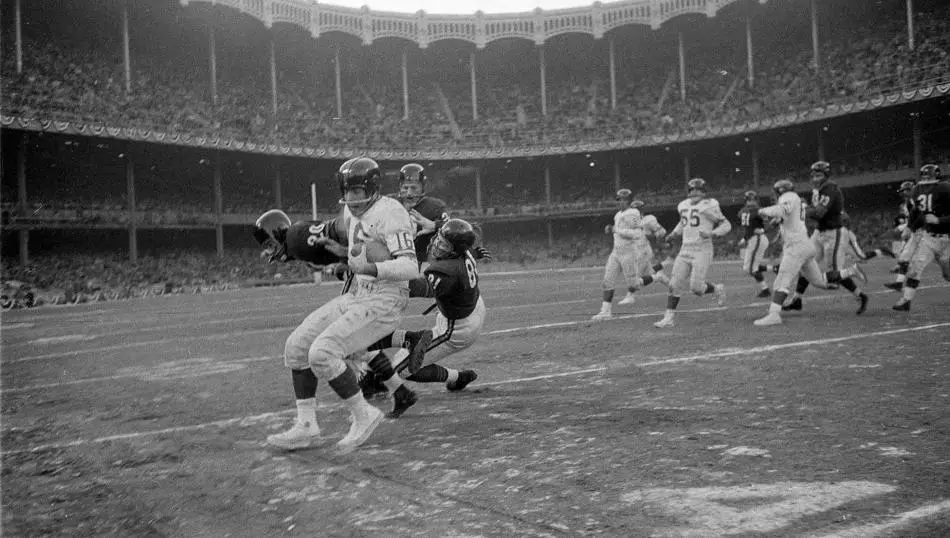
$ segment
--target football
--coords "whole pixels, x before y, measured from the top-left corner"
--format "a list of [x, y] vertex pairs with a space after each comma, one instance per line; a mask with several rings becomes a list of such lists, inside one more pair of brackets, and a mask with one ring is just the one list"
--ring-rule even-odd
[[392, 259], [392, 257], [387, 246], [383, 243], [378, 241], [371, 241], [364, 244], [364, 247], [367, 261], [371, 263], [376, 263], [386, 261]]

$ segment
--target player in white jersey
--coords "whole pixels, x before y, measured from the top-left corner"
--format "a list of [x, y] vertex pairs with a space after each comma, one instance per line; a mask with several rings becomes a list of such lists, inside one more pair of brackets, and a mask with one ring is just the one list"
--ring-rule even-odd
[[[379, 185], [381, 174], [377, 162], [367, 158], [350, 159], [340, 167], [337, 177], [342, 196], [343, 217], [348, 234], [348, 264], [351, 275], [342, 294], [311, 313], [287, 338], [284, 353], [285, 364], [291, 371], [298, 412], [297, 420], [289, 430], [267, 437], [268, 443], [286, 449], [304, 448], [320, 438], [315, 399], [318, 375], [327, 379], [330, 387], [351, 410], [351, 426], [347, 435], [336, 444], [341, 454], [351, 451], [366, 441], [383, 419], [383, 413], [365, 401], [355, 372], [343, 359], [365, 349], [396, 329], [409, 302], [409, 280], [420, 276], [412, 237], [416, 229], [406, 209], [395, 199], [380, 196]], [[393, 393], [408, 391], [400, 377], [390, 372], [385, 382]], [[388, 255], [368, 260], [370, 246], [373, 252], [388, 251]]]
[[721, 237], [731, 232], [731, 224], [722, 213], [718, 201], [706, 197], [706, 182], [701, 178], [693, 178], [687, 183], [688, 198], [678, 205], [680, 220], [669, 236], [682, 235], [682, 245], [673, 265], [670, 288], [665, 316], [654, 325], [659, 328], [674, 326], [674, 314], [682, 294], [690, 290], [697, 295], [716, 293], [718, 306], [723, 306], [726, 299], [724, 285], [706, 282], [706, 276], [713, 257], [713, 237]]
[[617, 191], [616, 198], [618, 205], [618, 211], [615, 215], [613, 224], [606, 226], [605, 233], [613, 235], [613, 247], [606, 264], [602, 290], [603, 300], [601, 310], [591, 318], [596, 321], [606, 320], [612, 318], [612, 304], [617, 279], [622, 275], [627, 286], [628, 294], [618, 303], [624, 305], [635, 303], [634, 291], [655, 281], [652, 273], [641, 276], [641, 267], [645, 261], [649, 266], [648, 251], [644, 250], [643, 245], [647, 245], [641, 221], [641, 214], [638, 208], [632, 207], [633, 197], [632, 191], [624, 188]]
[[774, 290], [768, 314], [753, 323], [757, 326], [766, 326], [782, 324], [781, 311], [793, 282], [797, 280], [800, 274], [816, 287], [828, 289], [828, 276], [837, 281], [852, 275], [849, 271], [833, 272], [826, 276], [821, 270], [816, 260], [817, 249], [813, 241], [809, 238], [805, 220], [805, 208], [801, 197], [794, 192], [794, 184], [790, 179], [776, 181], [773, 188], [777, 197], [777, 204], [757, 210], [760, 216], [778, 224], [783, 243], [783, 251], [778, 273], [773, 284]]
[[[639, 261], [639, 272], [640, 276], [653, 275], [656, 281], [668, 283], [668, 279], [664, 273], [662, 263], [655, 259], [655, 254], [650, 242], [651, 237], [658, 242], [663, 241], [667, 235], [667, 231], [658, 221], [654, 215], [650, 214], [644, 214], [641, 220], [641, 228], [644, 232], [644, 236], [639, 246], [645, 254]], [[639, 200], [633, 200], [632, 207], [642, 210], [644, 203]]]

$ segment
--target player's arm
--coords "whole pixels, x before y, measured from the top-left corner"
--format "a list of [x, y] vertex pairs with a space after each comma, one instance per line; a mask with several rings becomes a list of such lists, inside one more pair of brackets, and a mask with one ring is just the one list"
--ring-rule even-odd
[[620, 218], [618, 223], [613, 230], [613, 234], [621, 237], [625, 239], [634, 239], [637, 237], [637, 233], [636, 233], [640, 226], [640, 214], [635, 209], [631, 213], [624, 215]]
[[392, 215], [392, 221], [387, 224], [382, 234], [389, 252], [392, 259], [372, 262], [368, 260], [363, 262], [351, 258], [349, 265], [353, 273], [372, 276], [382, 280], [399, 282], [412, 280], [420, 276], [413, 238], [414, 238], [414, 226], [407, 212], [403, 211], [401, 215]]
[[711, 235], [718, 237], [726, 236], [732, 230], [732, 226], [729, 220], [723, 214], [717, 201], [713, 201], [713, 203], [707, 211], [707, 215], [714, 224], [714, 227], [711, 231]]
[[[933, 201], [933, 210], [937, 211], [934, 213], [927, 213], [925, 217], [927, 223], [934, 225], [946, 225], [950, 224], [950, 185], [943, 184], [934, 192]], [[939, 216], [936, 213], [945, 213], [943, 216]]]
[[427, 270], [424, 276], [410, 281], [410, 297], [440, 298], [453, 293], [455, 286], [455, 280], [447, 274], [437, 271]]

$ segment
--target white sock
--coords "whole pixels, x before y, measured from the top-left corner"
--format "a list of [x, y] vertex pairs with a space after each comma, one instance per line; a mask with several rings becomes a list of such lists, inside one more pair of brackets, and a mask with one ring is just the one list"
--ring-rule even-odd
[[361, 392], [357, 392], [356, 394], [343, 400], [343, 401], [349, 408], [353, 415], [366, 415], [374, 408], [366, 401]]
[[446, 368], [448, 375], [446, 381], [447, 384], [451, 384], [456, 382], [458, 380], [459, 372], [458, 370]]
[[403, 379], [398, 375], [394, 375], [389, 379], [382, 382], [389, 390], [392, 395], [397, 389], [403, 385]]
[[306, 399], [296, 399], [297, 415], [297, 421], [302, 424], [309, 423], [314, 427], [318, 427], [316, 416], [316, 409], [317, 407], [315, 398], [310, 398]]
[[898, 274], [896, 275], [896, 279], [895, 281], [899, 283], [902, 283], [906, 281], [906, 275], [904, 274]]
[[759, 283], [760, 287], [762, 290], [766, 290], [769, 289], [769, 286], [767, 282], [763, 280], [763, 281]]
[[667, 309], [665, 315], [665, 317], [669, 317], [670, 318], [674, 317], [675, 310], [669, 309]]
[[601, 312], [606, 312], [608, 313], [612, 311], [612, 303], [610, 302], [602, 302], [602, 305]]
[[769, 313], [780, 313], [783, 305], [772, 302], [774, 303], [770, 303], [769, 309]]
[[392, 335], [392, 347], [403, 347], [405, 342], [406, 330], [395, 330]]

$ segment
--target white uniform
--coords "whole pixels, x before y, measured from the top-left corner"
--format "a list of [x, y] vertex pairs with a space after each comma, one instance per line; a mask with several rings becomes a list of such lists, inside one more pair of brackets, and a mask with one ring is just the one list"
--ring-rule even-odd
[[721, 222], [727, 220], [721, 210], [717, 200], [710, 198], [704, 198], [695, 203], [689, 199], [682, 201], [677, 208], [680, 219], [677, 229], [682, 232], [682, 246], [673, 264], [670, 287], [674, 294], [682, 294], [689, 290], [701, 296], [706, 290], [706, 276], [714, 254], [712, 237], [703, 238], [699, 232], [710, 233]]
[[642, 238], [637, 241], [637, 261], [638, 275], [642, 277], [653, 274], [652, 266], [654, 261], [654, 253], [647, 236], [661, 238], [666, 235], [666, 229], [659, 223], [654, 215], [644, 215], [640, 224], [643, 234]]
[[606, 264], [603, 285], [604, 290], [613, 290], [617, 280], [622, 275], [628, 288], [637, 285], [639, 275], [638, 268], [640, 250], [639, 245], [644, 239], [644, 235], [641, 225], [641, 215], [638, 209], [632, 208], [627, 208], [616, 213], [613, 226], [613, 247]]
[[799, 195], [793, 192], [785, 192], [779, 198], [776, 204], [760, 210], [765, 217], [782, 219], [779, 227], [783, 242], [783, 248], [779, 271], [773, 285], [776, 291], [788, 293], [793, 283], [797, 281], [799, 272], [813, 284], [820, 287], [827, 287], [824, 276], [816, 261], [817, 251], [815, 243], [809, 238], [805, 222], [805, 207]]
[[[345, 292], [313, 312], [296, 328], [286, 341], [284, 356], [286, 365], [293, 369], [313, 368], [323, 370], [317, 375], [325, 375], [327, 379], [333, 379], [342, 373], [346, 367], [343, 358], [361, 351], [396, 329], [409, 302], [408, 279], [396, 281], [367, 275], [356, 275], [347, 285]], [[418, 277], [413, 239], [415, 227], [408, 213], [398, 201], [388, 197], [382, 197], [359, 217], [354, 217], [347, 206], [342, 214], [348, 226], [349, 257], [365, 261], [364, 242], [377, 241], [386, 245], [392, 257], [402, 263], [411, 264]]]

